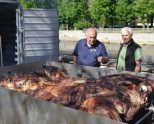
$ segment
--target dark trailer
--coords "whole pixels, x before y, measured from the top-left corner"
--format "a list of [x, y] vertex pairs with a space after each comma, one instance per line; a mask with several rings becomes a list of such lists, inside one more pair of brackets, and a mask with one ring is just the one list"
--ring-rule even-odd
[[56, 8], [44, 9], [23, 9], [23, 8], [18, 1], [19, 0], [0, 0], [0, 53], [0, 63], [1, 67], [6, 66], [25, 63], [36, 62], [44, 60], [49, 60], [58, 61], [59, 55], [59, 35], [58, 12]]
[[18, 63], [15, 60], [16, 57], [17, 59], [17, 55], [15, 54], [17, 51], [17, 49], [15, 48], [17, 45], [16, 38], [17, 40], [16, 35], [17, 30], [16, 25], [16, 9], [18, 8], [18, 4], [16, 0], [1, 0], [0, 3], [0, 29], [1, 45], [1, 65], [12, 65]]

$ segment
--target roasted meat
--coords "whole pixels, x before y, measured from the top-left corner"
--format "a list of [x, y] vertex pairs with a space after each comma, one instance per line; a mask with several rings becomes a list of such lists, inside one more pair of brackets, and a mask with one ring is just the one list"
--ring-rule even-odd
[[65, 106], [91, 113], [118, 121], [122, 121], [127, 122], [131, 121], [136, 113], [141, 109], [149, 105], [151, 101], [150, 102], [150, 97], [154, 89], [154, 81], [146, 78], [136, 76], [136, 75], [125, 74], [121, 74], [104, 76], [96, 79], [86, 78], [81, 78], [77, 77], [75, 78], [69, 77], [67, 71], [54, 66], [47, 66], [45, 65], [38, 69], [34, 72], [30, 72], [26, 73], [16, 72], [12, 73], [0, 80], [0, 86], [12, 90], [32, 96], [39, 99], [44, 100]]
[[118, 112], [115, 108], [114, 105], [110, 99], [106, 99], [105, 97], [101, 96], [94, 96], [96, 97], [91, 97], [84, 101], [82, 105], [81, 106], [81, 110], [91, 113], [104, 117], [116, 120], [117, 121], [121, 121], [121, 119]]

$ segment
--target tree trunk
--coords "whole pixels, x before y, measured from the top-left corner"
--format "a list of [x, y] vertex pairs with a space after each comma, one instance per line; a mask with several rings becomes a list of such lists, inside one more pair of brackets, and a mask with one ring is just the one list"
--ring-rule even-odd
[[154, 19], [152, 15], [150, 18], [150, 26], [152, 29], [153, 25], [153, 19]]

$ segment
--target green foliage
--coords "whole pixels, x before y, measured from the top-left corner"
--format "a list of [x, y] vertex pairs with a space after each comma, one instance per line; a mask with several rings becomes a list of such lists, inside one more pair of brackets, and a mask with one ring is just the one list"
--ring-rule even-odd
[[151, 28], [153, 26], [154, 12], [154, 1], [152, 0], [135, 0], [134, 5], [135, 15], [139, 17], [143, 24], [144, 23], [149, 21], [147, 20], [151, 20]]
[[57, 2], [59, 13], [59, 18], [60, 24], [61, 24], [65, 25], [64, 29], [65, 28], [69, 27], [67, 28], [72, 29], [74, 28], [74, 25], [76, 25], [80, 23], [80, 20], [84, 20], [82, 19], [86, 20], [88, 16], [87, 15], [88, 13], [86, 9], [87, 6], [86, 1], [80, 0], [60, 0]]
[[73, 23], [75, 19], [76, 21], [77, 15], [77, 10], [78, 12], [77, 8], [77, 4], [73, 1], [67, 0], [60, 0], [58, 4], [58, 5], [60, 24], [65, 24], [67, 27], [67, 24], [69, 28], [73, 28]]
[[132, 19], [134, 15], [132, 7], [132, 3], [131, 5], [130, 1], [126, 0], [118, 0], [115, 11], [116, 13], [116, 17], [120, 25], [123, 26], [127, 25]]
[[24, 8], [52, 8], [56, 6], [59, 12], [59, 18], [60, 28], [63, 29], [72, 29], [77, 28], [75, 29], [80, 29], [91, 26], [99, 27], [103, 27], [107, 26], [108, 27], [114, 27], [117, 25], [121, 27], [121, 26], [125, 26], [129, 24], [130, 22], [135, 21], [140, 21], [144, 23], [150, 20], [152, 27], [154, 15], [154, 0], [20, 0], [21, 3]]
[[93, 26], [89, 21], [85, 20], [79, 20], [78, 22], [74, 23], [74, 27], [77, 29], [83, 29], [88, 27], [92, 27]]
[[108, 22], [106, 22], [107, 19], [105, 18], [108, 18], [109, 14], [108, 15], [109, 11], [109, 0], [91, 0], [89, 8], [89, 11], [93, 20], [93, 22], [94, 24], [99, 26], [104, 25]]
[[50, 8], [54, 8], [56, 3], [56, 1], [54, 0], [19, 0], [19, 1], [21, 4], [23, 8], [45, 8], [49, 9]]
[[149, 15], [147, 16], [154, 15], [154, 1], [152, 0], [136, 0], [135, 2], [135, 6], [134, 7], [136, 8], [137, 14], [141, 13], [140, 16], [144, 17], [144, 14]]
[[35, 6], [34, 2], [33, 2], [29, 0], [19, 0], [19, 1], [23, 8], [35, 8], [35, 7], [34, 4]]

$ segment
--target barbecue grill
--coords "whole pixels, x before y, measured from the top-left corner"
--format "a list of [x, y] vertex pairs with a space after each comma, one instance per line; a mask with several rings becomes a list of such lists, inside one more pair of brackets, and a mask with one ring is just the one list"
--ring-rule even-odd
[[[74, 109], [58, 105], [53, 103], [40, 100], [10, 90], [4, 88], [0, 88], [0, 115], [1, 113], [0, 120], [0, 124], [54, 124], [112, 124], [117, 123], [116, 121], [109, 119], [108, 119], [91, 114], [75, 110]], [[69, 64], [50, 61], [46, 62], [43, 62], [27, 64], [18, 65], [7, 67], [1, 68], [0, 71], [0, 79], [4, 77], [6, 77], [12, 73], [17, 71], [20, 72], [30, 72], [42, 67], [42, 65], [50, 65], [67, 70], [67, 73], [68, 71], [70, 77], [80, 77], [97, 78], [101, 76], [103, 76], [115, 74], [120, 74], [117, 70], [105, 68], [97, 68], [85, 66], [73, 65]], [[153, 114], [154, 110], [153, 103], [153, 99], [150, 107], [140, 111], [134, 119], [134, 120], [135, 121], [130, 123], [139, 124], [152, 124], [153, 122]], [[153, 79], [154, 81], [154, 76], [153, 74], [143, 73], [138, 74], [127, 72], [121, 72], [123, 73], [135, 75], [148, 78], [149, 79]], [[122, 124], [124, 122], [118, 122], [119, 124], [121, 123]], [[152, 99], [154, 98], [153, 96]]]

